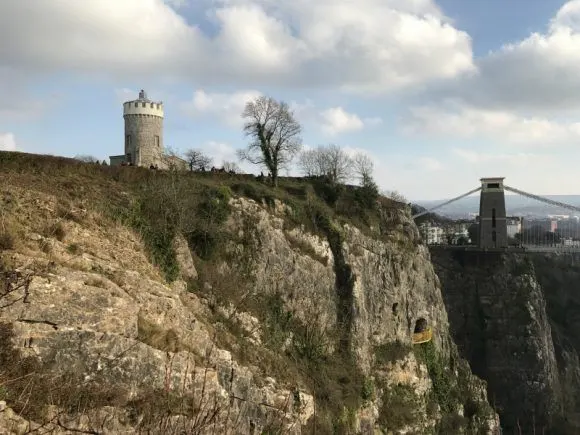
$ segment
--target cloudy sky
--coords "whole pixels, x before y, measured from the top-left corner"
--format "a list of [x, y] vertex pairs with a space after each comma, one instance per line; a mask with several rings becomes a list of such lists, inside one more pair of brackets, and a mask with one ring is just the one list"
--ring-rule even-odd
[[398, 190], [412, 200], [452, 197], [477, 186], [479, 176], [506, 176], [506, 184], [539, 194], [580, 194], [580, 8], [580, 0], [197, 0], [0, 0], [0, 85], [0, 149], [70, 156], [89, 153], [102, 159], [123, 152], [122, 101], [136, 97], [139, 89], [145, 88], [151, 98], [165, 103], [165, 144], [178, 151], [202, 147], [218, 161], [235, 159], [235, 149], [245, 145], [240, 114], [246, 101], [262, 93], [290, 103], [302, 125], [305, 146], [334, 143], [352, 150], [364, 150], [376, 160], [376, 178], [383, 189]]

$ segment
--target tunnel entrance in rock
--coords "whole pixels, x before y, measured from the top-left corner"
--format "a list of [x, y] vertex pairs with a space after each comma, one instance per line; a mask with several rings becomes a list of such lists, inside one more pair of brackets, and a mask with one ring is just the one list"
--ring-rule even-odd
[[428, 324], [426, 319], [422, 318], [419, 318], [415, 323], [414, 333], [419, 333], [423, 332], [428, 328]]
[[432, 329], [425, 318], [420, 318], [416, 320], [414, 329], [413, 334], [413, 344], [420, 344], [425, 343], [431, 341], [432, 337]]

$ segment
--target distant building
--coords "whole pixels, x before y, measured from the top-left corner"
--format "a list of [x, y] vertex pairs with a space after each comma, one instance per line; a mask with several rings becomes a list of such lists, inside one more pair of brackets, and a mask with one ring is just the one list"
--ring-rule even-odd
[[516, 238], [516, 234], [521, 233], [522, 224], [521, 219], [520, 217], [507, 217], [506, 219], [507, 233], [508, 237], [512, 238]]
[[445, 236], [445, 232], [443, 228], [432, 224], [432, 223], [425, 222], [420, 225], [419, 229], [424, 241], [429, 245], [442, 244], [446, 242]]
[[540, 219], [536, 220], [531, 220], [527, 221], [526, 229], [535, 228], [539, 231], [548, 232], [555, 232], [558, 228], [558, 221], [550, 219]]

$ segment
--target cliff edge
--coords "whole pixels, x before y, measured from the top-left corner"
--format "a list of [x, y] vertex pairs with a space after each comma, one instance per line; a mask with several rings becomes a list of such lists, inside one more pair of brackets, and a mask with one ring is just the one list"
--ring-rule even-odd
[[[51, 433], [134, 433], [146, 431], [153, 433], [497, 433], [497, 417], [487, 401], [485, 384], [474, 376], [450, 336], [447, 315], [438, 279], [406, 207], [383, 199], [367, 208], [354, 191], [342, 186], [338, 191], [307, 180], [283, 180], [275, 190], [250, 177], [149, 171], [141, 168], [107, 168], [56, 158], [0, 153], [0, 430], [17, 434], [41, 427]], [[418, 325], [434, 332], [431, 342], [412, 345], [412, 337]]]

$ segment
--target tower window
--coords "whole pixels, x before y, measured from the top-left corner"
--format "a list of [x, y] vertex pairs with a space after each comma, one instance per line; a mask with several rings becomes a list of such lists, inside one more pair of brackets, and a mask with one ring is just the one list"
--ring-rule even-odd
[[497, 238], [496, 231], [492, 231], [492, 240], [495, 244]]
[[150, 103], [150, 107], [153, 108], [154, 108], [154, 103]]
[[144, 108], [146, 107], [146, 103], [144, 101], [142, 104], [143, 109]]
[[492, 227], [495, 228], [496, 226], [496, 209], [494, 208], [492, 208]]
[[487, 186], [489, 188], [500, 188], [500, 184], [498, 183], [488, 183]]
[[131, 135], [126, 135], [126, 139], [125, 143], [128, 148], [131, 144]]
[[138, 102], [135, 102], [134, 105], [137, 109], [138, 106]]
[[160, 145], [160, 137], [156, 135], [154, 136], [155, 146], [159, 147]]

